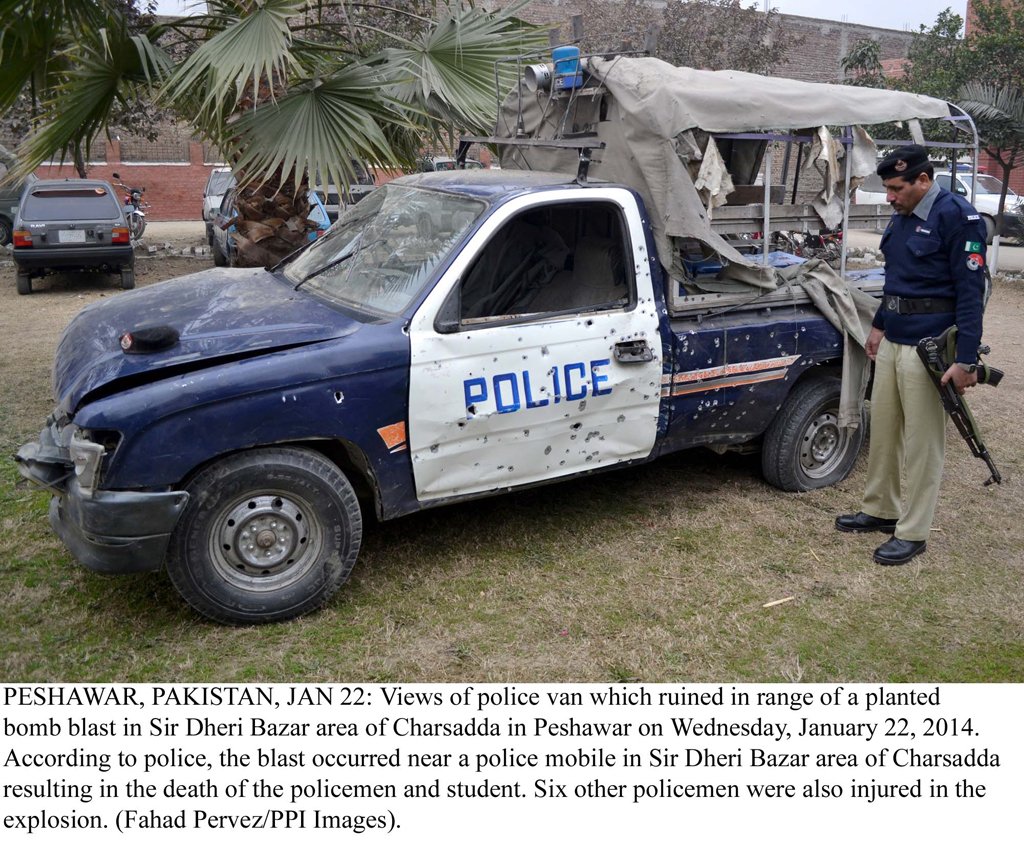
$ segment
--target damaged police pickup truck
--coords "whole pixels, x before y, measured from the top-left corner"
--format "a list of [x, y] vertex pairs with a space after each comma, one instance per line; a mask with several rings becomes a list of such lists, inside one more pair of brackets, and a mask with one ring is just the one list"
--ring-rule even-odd
[[80, 563], [104, 573], [166, 569], [177, 590], [198, 612], [223, 623], [259, 623], [295, 617], [320, 607], [347, 579], [359, 553], [364, 512], [387, 520], [429, 507], [641, 462], [688, 447], [760, 447], [767, 481], [787, 490], [810, 490], [843, 480], [858, 456], [865, 430], [859, 407], [853, 424], [839, 424], [840, 379], [847, 336], [798, 288], [718, 297], [694, 307], [658, 256], [650, 212], [637, 189], [565, 174], [511, 169], [504, 160], [502, 170], [413, 175], [387, 184], [350, 209], [325, 236], [272, 270], [214, 269], [110, 298], [84, 309], [60, 339], [54, 370], [55, 409], [38, 441], [20, 448], [21, 471], [52, 493], [50, 523]]
[[51, 524], [80, 562], [107, 572], [167, 569], [176, 587], [198, 611], [221, 621], [254, 622], [295, 616], [318, 606], [349, 576], [361, 543], [360, 497], [384, 519], [429, 506], [630, 463], [698, 444], [735, 443], [763, 436], [780, 482], [807, 489], [839, 480], [851, 469], [863, 434], [837, 424], [839, 333], [809, 305], [672, 323], [666, 310], [663, 277], [637, 194], [621, 186], [577, 186], [564, 176], [502, 172], [418, 175], [384, 186], [351, 210], [325, 237], [275, 271], [213, 269], [88, 306], [68, 327], [58, 347], [54, 379], [57, 407], [40, 439], [18, 453], [23, 471], [52, 490]]

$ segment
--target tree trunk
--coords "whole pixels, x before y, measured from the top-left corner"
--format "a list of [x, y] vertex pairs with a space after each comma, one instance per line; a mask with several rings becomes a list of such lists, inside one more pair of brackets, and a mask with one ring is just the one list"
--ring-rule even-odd
[[[292, 181], [281, 185], [280, 170], [277, 177], [261, 184], [255, 183], [237, 188], [236, 207], [238, 215], [234, 236], [236, 247], [232, 265], [247, 267], [271, 267], [308, 242], [310, 232], [315, 231], [317, 225], [309, 220], [308, 179], [304, 178], [297, 189]], [[246, 185], [245, 173], [238, 173], [238, 182]]]
[[88, 177], [87, 167], [80, 142], [75, 140], [73, 147], [73, 157], [74, 165], [79, 177], [84, 179]]

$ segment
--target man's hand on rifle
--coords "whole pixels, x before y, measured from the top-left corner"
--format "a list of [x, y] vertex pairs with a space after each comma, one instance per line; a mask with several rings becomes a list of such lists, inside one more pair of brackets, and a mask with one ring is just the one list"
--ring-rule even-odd
[[975, 386], [978, 381], [977, 371], [968, 372], [959, 363], [954, 363], [945, 371], [939, 383], [944, 386], [951, 381], [958, 394], [963, 395], [966, 389]]

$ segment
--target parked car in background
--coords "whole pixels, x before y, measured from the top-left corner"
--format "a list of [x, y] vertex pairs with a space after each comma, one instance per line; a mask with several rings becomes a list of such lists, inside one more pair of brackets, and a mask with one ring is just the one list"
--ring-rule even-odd
[[109, 182], [87, 179], [37, 180], [25, 189], [15, 220], [13, 239], [18, 294], [32, 293], [32, 279], [49, 273], [70, 270], [90, 270], [119, 274], [122, 288], [131, 289], [135, 286], [134, 265], [135, 257], [128, 226], [119, 197]]
[[[936, 172], [935, 180], [941, 187], [964, 196], [970, 200], [972, 183], [975, 191], [973, 204], [982, 216], [986, 226], [987, 242], [991, 243], [995, 230], [995, 222], [998, 212], [999, 201], [1003, 187], [1003, 182], [994, 176], [982, 173], [976, 175], [972, 172], [957, 172], [954, 177], [948, 172]], [[1000, 235], [1018, 238], [1024, 234], [1024, 219], [1022, 213], [1021, 199], [1012, 189], [1008, 189], [1004, 206], [1003, 228]]]
[[[234, 240], [235, 225], [233, 221], [237, 215], [236, 198], [237, 192], [234, 187], [229, 187], [223, 198], [219, 209], [212, 223], [213, 233], [211, 244], [215, 266], [227, 266], [231, 264], [236, 248]], [[312, 241], [323, 235], [331, 225], [326, 208], [316, 191], [311, 190], [308, 195], [310, 206], [309, 219], [316, 224], [316, 229], [309, 232], [308, 240]]]
[[[458, 162], [455, 158], [440, 156], [428, 156], [421, 160], [420, 169], [423, 172], [446, 171], [452, 171], [460, 168]], [[483, 165], [479, 160], [467, 158], [462, 169], [470, 170], [483, 169]]]
[[30, 175], [24, 180], [9, 184], [2, 183], [7, 176], [8, 172], [13, 169], [17, 162], [16, 158], [0, 145], [0, 246], [6, 246], [12, 242], [12, 233], [21, 195], [25, 187], [34, 183], [37, 179], [35, 175]]
[[[942, 188], [955, 192], [970, 200], [972, 183], [975, 188], [974, 204], [986, 226], [987, 242], [991, 243], [994, 232], [999, 200], [1003, 184], [1001, 180], [991, 175], [979, 174], [975, 177], [974, 172], [960, 171], [953, 175], [936, 167], [935, 180]], [[1016, 238], [1024, 237], [1024, 206], [1020, 197], [1011, 189], [1007, 193], [1004, 211], [1004, 224], [1001, 235]], [[886, 204], [886, 192], [881, 179], [877, 174], [868, 175], [855, 194], [855, 204]]]
[[206, 227], [206, 237], [209, 244], [213, 246], [213, 222], [220, 208], [225, 192], [235, 185], [235, 178], [229, 167], [217, 167], [211, 171], [203, 195], [202, 217]]
[[323, 184], [318, 174], [314, 188], [325, 207], [330, 223], [335, 222], [343, 211], [349, 206], [357, 203], [376, 189], [376, 184], [373, 176], [369, 169], [360, 161], [356, 159], [351, 159], [351, 165], [355, 174], [353, 179], [348, 186], [347, 194], [343, 196], [334, 183]]

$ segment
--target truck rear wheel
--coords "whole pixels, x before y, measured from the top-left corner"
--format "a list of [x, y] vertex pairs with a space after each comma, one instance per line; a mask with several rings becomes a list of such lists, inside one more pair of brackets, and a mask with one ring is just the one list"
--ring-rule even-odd
[[335, 465], [315, 451], [290, 447], [251, 451], [230, 456], [202, 470], [186, 487], [190, 500], [173, 535], [168, 558], [168, 573], [176, 589], [193, 608], [215, 621], [232, 624], [251, 624], [281, 621], [305, 614], [322, 606], [348, 578], [358, 555], [362, 531], [361, 511], [350, 483]]
[[832, 485], [844, 479], [851, 471], [863, 444], [866, 425], [866, 414], [862, 407], [861, 424], [855, 429], [839, 427], [838, 417], [841, 386], [839, 378], [829, 376], [819, 376], [804, 380], [795, 386], [764, 435], [762, 450], [762, 471], [767, 482], [785, 491], [807, 491]]

